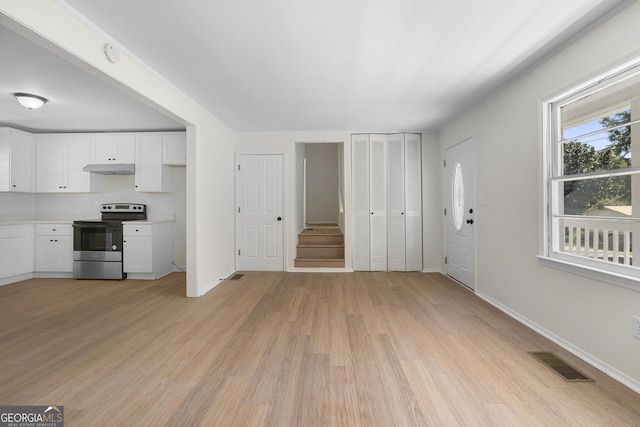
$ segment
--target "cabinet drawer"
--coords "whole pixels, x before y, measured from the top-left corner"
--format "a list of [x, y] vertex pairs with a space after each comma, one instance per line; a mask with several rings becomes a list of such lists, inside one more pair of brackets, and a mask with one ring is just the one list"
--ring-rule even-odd
[[73, 230], [71, 224], [36, 224], [36, 235], [40, 236], [43, 235], [69, 236], [73, 235]]
[[124, 237], [131, 236], [152, 236], [152, 225], [148, 224], [132, 225], [134, 224], [128, 225], [130, 224], [124, 224], [123, 229], [123, 233]]

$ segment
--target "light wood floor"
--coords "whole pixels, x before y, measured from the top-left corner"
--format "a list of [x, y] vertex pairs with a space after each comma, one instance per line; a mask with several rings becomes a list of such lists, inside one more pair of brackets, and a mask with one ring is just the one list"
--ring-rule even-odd
[[[567, 353], [490, 306], [459, 285], [438, 274], [404, 273], [250, 273], [237, 281], [226, 281], [200, 299], [184, 298], [184, 274], [174, 274], [157, 281], [92, 281], [37, 279], [0, 287], [0, 405], [64, 405], [67, 426], [311, 426], [558, 426], [640, 426], [640, 396]], [[568, 383], [530, 356], [526, 351], [552, 351], [597, 381], [593, 383]]]

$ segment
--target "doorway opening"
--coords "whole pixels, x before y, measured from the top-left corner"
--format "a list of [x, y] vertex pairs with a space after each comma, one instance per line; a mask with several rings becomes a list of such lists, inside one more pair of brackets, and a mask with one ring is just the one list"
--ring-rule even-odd
[[343, 151], [344, 143], [299, 143], [297, 149], [301, 167], [299, 177], [299, 195], [298, 210], [300, 214], [299, 218], [297, 251], [294, 266], [306, 268], [344, 268], [344, 215], [343, 178], [344, 174], [343, 159]]

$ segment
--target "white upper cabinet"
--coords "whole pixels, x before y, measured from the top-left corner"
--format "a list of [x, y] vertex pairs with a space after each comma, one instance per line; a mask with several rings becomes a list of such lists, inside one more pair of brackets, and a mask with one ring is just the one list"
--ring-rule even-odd
[[422, 269], [421, 165], [420, 134], [394, 134], [390, 135], [370, 134], [352, 135], [353, 230], [353, 270], [376, 271], [384, 270], [401, 271], [418, 271]]
[[133, 164], [135, 161], [135, 138], [133, 134], [110, 134], [98, 134], [91, 136], [91, 164]]
[[171, 168], [163, 164], [162, 160], [163, 152], [163, 135], [144, 134], [135, 137], [136, 152], [135, 173], [135, 190], [141, 192], [170, 192], [172, 180]]
[[9, 128], [0, 128], [0, 191], [23, 192], [34, 192], [34, 152], [35, 139], [32, 134]]
[[163, 153], [163, 164], [173, 166], [186, 166], [186, 138], [184, 134], [183, 135], [169, 136], [162, 137]]
[[102, 176], [82, 171], [84, 166], [90, 164], [91, 154], [90, 136], [86, 134], [41, 134], [36, 136], [37, 147], [36, 164], [37, 168], [36, 179], [36, 192], [84, 192], [101, 191]]

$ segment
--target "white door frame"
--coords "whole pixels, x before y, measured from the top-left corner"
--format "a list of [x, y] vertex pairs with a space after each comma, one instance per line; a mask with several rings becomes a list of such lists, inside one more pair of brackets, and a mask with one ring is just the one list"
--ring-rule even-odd
[[[463, 227], [468, 227], [473, 239], [472, 245], [473, 255], [469, 258], [473, 265], [473, 272], [467, 283], [451, 276], [454, 280], [458, 281], [475, 292], [477, 273], [476, 263], [477, 255], [476, 232], [477, 205], [475, 194], [475, 184], [476, 180], [475, 167], [475, 143], [473, 138], [469, 137], [444, 149], [443, 156], [446, 163], [448, 150], [466, 143], [470, 144], [470, 161], [473, 173], [464, 180], [469, 181], [473, 183], [471, 201], [469, 205], [464, 207]], [[443, 224], [444, 236], [444, 251], [445, 257], [448, 257], [449, 243], [448, 223], [453, 214], [451, 207], [447, 203], [448, 200], [447, 195], [450, 190], [447, 175], [453, 165], [445, 164], [443, 176], [443, 204], [446, 210]], [[444, 266], [445, 274], [448, 274], [448, 265], [446, 262]], [[468, 213], [471, 208], [473, 213]], [[469, 220], [474, 221], [469, 224]]]
[[[282, 185], [283, 233], [282, 237], [283, 253], [282, 271], [286, 271], [287, 267], [288, 253], [288, 248], [287, 241], [288, 231], [287, 227], [289, 214], [287, 200], [287, 155], [286, 151], [280, 150], [236, 150], [234, 168], [236, 171], [240, 161], [240, 156], [245, 155], [281, 155], [283, 160], [282, 180]], [[234, 187], [234, 200], [235, 210], [234, 221], [235, 235], [234, 256], [234, 260], [237, 260], [238, 243], [239, 239], [238, 218], [238, 187], [237, 174], [234, 174], [235, 180]], [[237, 262], [234, 262], [236, 268], [237, 270]]]

